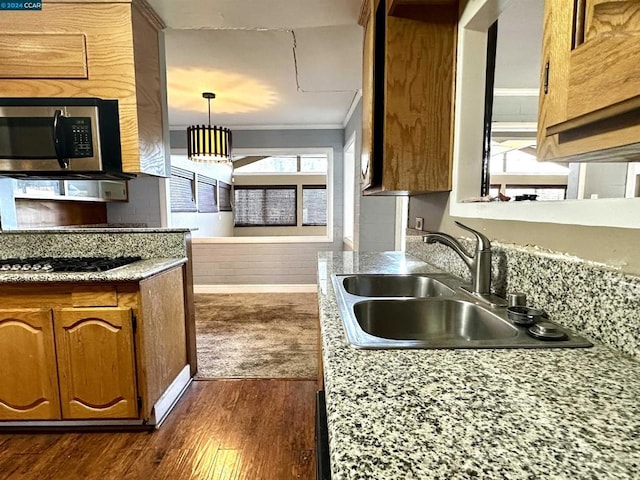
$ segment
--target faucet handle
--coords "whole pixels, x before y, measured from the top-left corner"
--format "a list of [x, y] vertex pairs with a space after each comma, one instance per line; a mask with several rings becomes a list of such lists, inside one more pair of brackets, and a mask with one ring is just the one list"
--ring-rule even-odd
[[473, 234], [477, 240], [476, 252], [477, 251], [491, 250], [491, 244], [489, 240], [486, 236], [479, 232], [455, 220], [456, 225], [461, 228]]

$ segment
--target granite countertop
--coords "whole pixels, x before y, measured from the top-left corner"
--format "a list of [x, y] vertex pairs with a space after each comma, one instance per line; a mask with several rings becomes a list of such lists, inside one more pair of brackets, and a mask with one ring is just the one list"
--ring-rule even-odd
[[133, 263], [109, 270], [101, 272], [31, 272], [27, 271], [23, 272], [0, 272], [0, 283], [26, 283], [49, 282], [108, 282], [139, 281], [157, 274], [174, 267], [179, 266], [187, 262], [187, 257], [180, 258], [155, 258], [139, 260]]
[[25, 229], [6, 230], [0, 231], [0, 234], [34, 234], [53, 233], [57, 234], [80, 233], [89, 233], [93, 234], [104, 233], [185, 233], [193, 231], [198, 229], [182, 228], [152, 227], [129, 226], [101, 225], [87, 226], [76, 226], [48, 227]]
[[320, 314], [332, 479], [442, 479], [637, 479], [640, 468], [640, 362], [595, 342], [592, 349], [511, 350], [355, 350], [347, 342], [331, 281], [331, 274], [435, 272], [439, 270], [400, 252], [373, 254], [346, 252], [319, 253], [318, 269]]

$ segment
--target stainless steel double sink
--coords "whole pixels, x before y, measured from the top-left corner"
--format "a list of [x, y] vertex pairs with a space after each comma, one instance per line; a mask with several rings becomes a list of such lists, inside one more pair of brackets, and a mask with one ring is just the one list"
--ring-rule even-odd
[[591, 347], [591, 343], [565, 328], [559, 327], [568, 335], [566, 340], [540, 340], [531, 336], [525, 327], [513, 324], [508, 318], [505, 307], [493, 307], [482, 304], [460, 288], [465, 284], [458, 278], [448, 274], [407, 274], [401, 275], [379, 274], [351, 274], [347, 275], [333, 275], [332, 280], [348, 340], [353, 347], [364, 349], [414, 348], [423, 349], [460, 348], [530, 348]]

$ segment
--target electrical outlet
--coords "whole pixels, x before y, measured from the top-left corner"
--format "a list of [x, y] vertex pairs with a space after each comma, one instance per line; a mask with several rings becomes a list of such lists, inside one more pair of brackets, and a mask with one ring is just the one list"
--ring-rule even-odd
[[423, 218], [421, 217], [416, 217], [415, 220], [415, 229], [419, 230], [423, 230]]

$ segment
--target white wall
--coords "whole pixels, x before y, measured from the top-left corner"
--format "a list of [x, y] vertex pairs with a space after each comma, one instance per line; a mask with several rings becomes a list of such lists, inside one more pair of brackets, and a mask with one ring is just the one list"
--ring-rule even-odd
[[[176, 227], [192, 228], [192, 238], [213, 237], [229, 237], [233, 236], [233, 212], [202, 213], [194, 212], [171, 212], [169, 226]], [[223, 165], [189, 161], [184, 151], [176, 149], [172, 152], [171, 159], [172, 165], [181, 168], [231, 184], [231, 167]]]
[[194, 239], [193, 247], [194, 267], [194, 284], [198, 287], [229, 285], [280, 285], [282, 291], [288, 291], [288, 285], [314, 285], [317, 280], [316, 268], [318, 251], [333, 250], [333, 245], [327, 242], [323, 243], [279, 243], [275, 241], [250, 243], [234, 243], [218, 241], [214, 239]]
[[[358, 194], [355, 199], [354, 250], [366, 252], [381, 251], [395, 251], [396, 197], [390, 196], [379, 197], [365, 196]], [[357, 192], [360, 188], [360, 159], [362, 147], [362, 100], [361, 98], [345, 128], [345, 139], [349, 139], [355, 131], [356, 136], [355, 155], [355, 170], [352, 174], [355, 176]]]
[[343, 239], [346, 247], [350, 249], [354, 249], [355, 199], [356, 186], [355, 153], [356, 133], [354, 132], [349, 138], [345, 137], [346, 142], [344, 152], [343, 177]]

